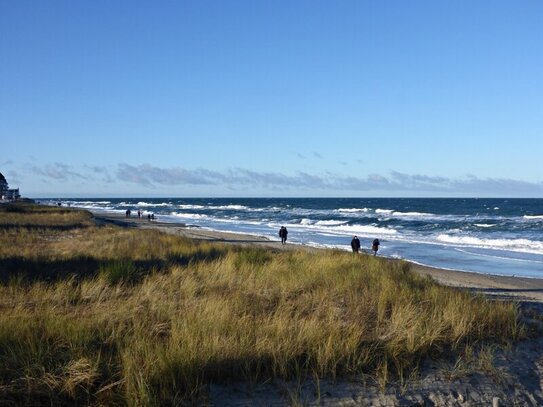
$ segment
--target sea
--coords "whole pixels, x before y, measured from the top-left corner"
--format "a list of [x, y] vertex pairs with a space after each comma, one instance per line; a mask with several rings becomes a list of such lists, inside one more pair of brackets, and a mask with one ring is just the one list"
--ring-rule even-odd
[[288, 242], [317, 247], [350, 250], [350, 242], [354, 234], [358, 236], [364, 250], [370, 251], [373, 239], [378, 238], [381, 243], [378, 255], [390, 258], [405, 259], [419, 264], [441, 268], [497, 275], [543, 278], [543, 199], [410, 198], [133, 198], [115, 199], [41, 199], [40, 203], [84, 208], [96, 212], [124, 213], [130, 208], [134, 217], [138, 209], [146, 216], [151, 213], [161, 222], [182, 223], [190, 227], [262, 236], [279, 242], [278, 229], [285, 225], [289, 231]]

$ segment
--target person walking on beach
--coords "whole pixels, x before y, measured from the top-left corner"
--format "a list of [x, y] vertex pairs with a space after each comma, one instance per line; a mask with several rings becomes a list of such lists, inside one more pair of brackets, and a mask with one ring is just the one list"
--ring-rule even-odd
[[279, 235], [281, 239], [281, 243], [284, 244], [286, 244], [288, 232], [287, 228], [285, 226], [281, 226], [280, 230], [279, 231]]
[[375, 238], [372, 243], [372, 249], [374, 253], [374, 257], [376, 255], [379, 248], [380, 243], [379, 239]]
[[353, 253], [358, 253], [360, 249], [361, 245], [360, 241], [356, 235], [355, 235], [351, 241], [351, 245]]

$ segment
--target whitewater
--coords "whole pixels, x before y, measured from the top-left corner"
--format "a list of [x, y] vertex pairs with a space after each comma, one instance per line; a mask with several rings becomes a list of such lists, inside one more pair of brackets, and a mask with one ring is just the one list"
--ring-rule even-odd
[[379, 254], [386, 257], [404, 259], [428, 266], [489, 274], [543, 278], [543, 199], [406, 198], [127, 198], [117, 199], [103, 197], [98, 199], [43, 199], [40, 203], [84, 208], [92, 211], [122, 213], [129, 209], [134, 213], [139, 209], [146, 215], [151, 212], [162, 222], [181, 223], [193, 227], [263, 236], [277, 241], [279, 226], [286, 226], [289, 231], [289, 242], [313, 246], [349, 250], [351, 237], [356, 234], [361, 240], [363, 249], [369, 250], [373, 239], [378, 237], [381, 242]]

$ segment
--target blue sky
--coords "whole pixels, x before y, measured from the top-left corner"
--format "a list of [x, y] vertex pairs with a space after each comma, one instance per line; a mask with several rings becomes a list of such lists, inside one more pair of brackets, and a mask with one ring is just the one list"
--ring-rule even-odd
[[12, 187], [20, 187], [23, 195], [34, 197], [67, 196], [317, 196], [504, 196], [543, 197], [543, 23], [543, 1], [370, 1], [161, 1], [0, 1], [0, 169]]

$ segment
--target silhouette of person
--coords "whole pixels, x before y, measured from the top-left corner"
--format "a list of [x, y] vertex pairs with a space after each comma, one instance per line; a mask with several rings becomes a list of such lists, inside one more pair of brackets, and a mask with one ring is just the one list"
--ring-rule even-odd
[[377, 253], [377, 252], [379, 249], [380, 242], [377, 238], [373, 240], [372, 245], [372, 249], [374, 253], [374, 257]]
[[361, 245], [360, 241], [356, 235], [355, 235], [351, 241], [351, 245], [353, 253], [358, 253], [360, 249]]
[[279, 235], [281, 239], [281, 243], [284, 244], [286, 244], [288, 232], [287, 228], [285, 226], [281, 226], [280, 230], [279, 231]]

